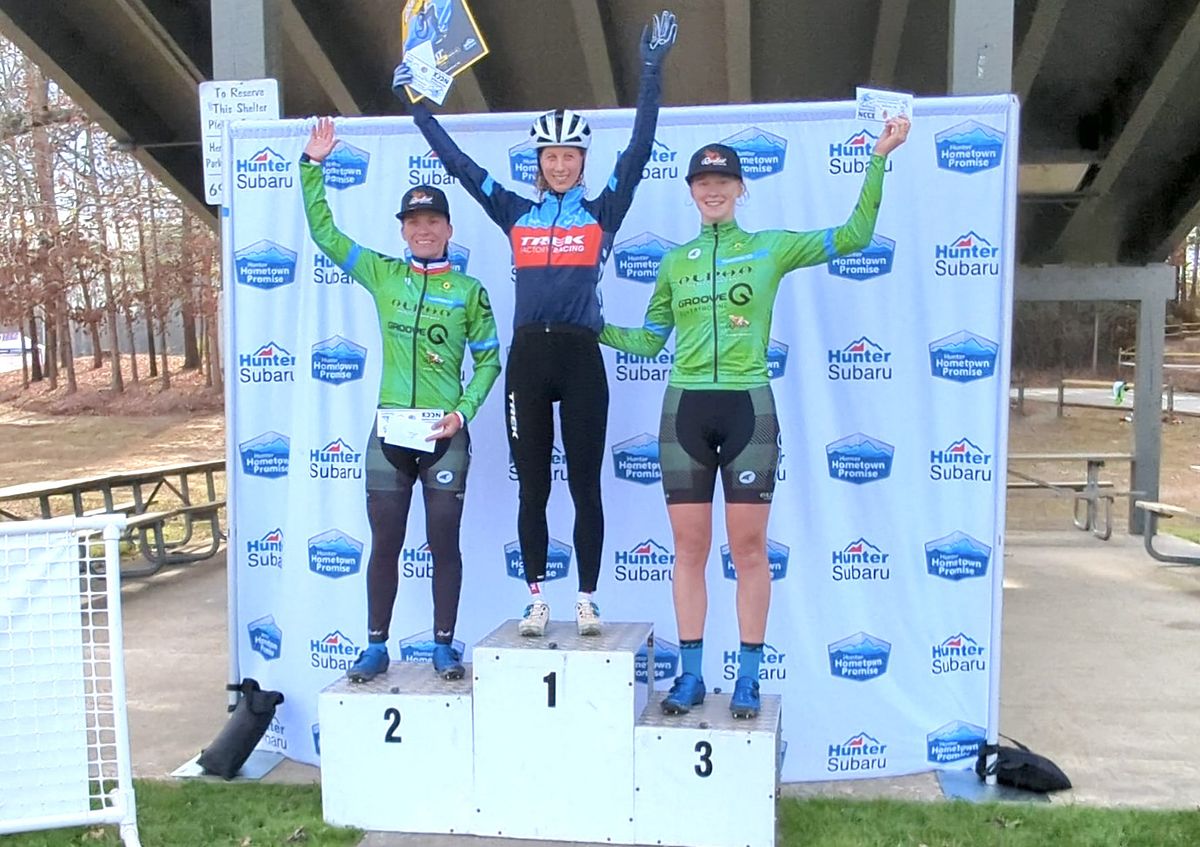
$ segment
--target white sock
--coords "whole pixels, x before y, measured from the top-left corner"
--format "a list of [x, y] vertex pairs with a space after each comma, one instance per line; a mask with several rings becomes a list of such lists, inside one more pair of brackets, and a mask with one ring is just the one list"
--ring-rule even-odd
[[591, 593], [579, 591], [577, 597], [577, 602], [582, 603], [588, 603], [593, 602], [593, 594]]

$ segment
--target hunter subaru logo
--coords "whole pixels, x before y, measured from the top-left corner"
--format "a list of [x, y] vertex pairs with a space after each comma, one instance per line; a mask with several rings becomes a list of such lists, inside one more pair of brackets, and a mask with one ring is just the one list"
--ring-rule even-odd
[[[853, 134], [843, 141], [831, 143], [828, 148], [828, 170], [831, 175], [864, 174], [869, 164], [878, 136], [865, 128]], [[885, 172], [892, 172], [893, 161], [889, 158], [885, 165]]]
[[786, 369], [789, 345], [772, 338], [769, 342], [766, 355], [766, 361], [769, 379], [777, 379], [784, 376]]
[[652, 357], [643, 357], [619, 351], [615, 352], [615, 377], [618, 382], [642, 382], [653, 381], [660, 382], [666, 380], [669, 376], [674, 359], [673, 353], [665, 350]]
[[964, 330], [933, 342], [929, 346], [932, 376], [962, 383], [991, 377], [995, 374], [998, 355], [998, 344], [968, 331]]
[[365, 368], [367, 349], [362, 346], [339, 335], [317, 342], [312, 348], [311, 375], [313, 379], [335, 385], [341, 384], [362, 378]]
[[618, 479], [648, 485], [661, 481], [661, 471], [659, 463], [659, 448], [657, 438], [649, 434], [644, 433], [612, 446], [614, 471]]
[[724, 139], [720, 142], [732, 148], [738, 153], [743, 176], [749, 179], [758, 179], [778, 173], [783, 169], [785, 162], [787, 142], [785, 138], [755, 127], [752, 127]]
[[281, 656], [282, 632], [271, 614], [252, 621], [248, 625], [248, 630], [251, 650], [259, 654], [268, 661], [277, 659]]
[[[552, 581], [566, 577], [569, 573], [572, 553], [572, 548], [568, 545], [551, 537], [548, 545], [545, 580]], [[524, 563], [519, 541], [514, 541], [505, 545], [506, 571], [509, 577], [525, 580], [525, 574]]]
[[407, 547], [403, 548], [400, 558], [401, 568], [401, 577], [408, 579], [427, 579], [432, 578], [433, 568], [433, 556], [427, 541], [419, 547], [415, 548]]
[[[653, 641], [654, 671], [654, 682], [673, 679], [677, 674], [680, 657], [679, 646], [654, 636]], [[649, 683], [648, 665], [649, 645], [643, 644], [635, 654], [635, 681], [642, 683]]]
[[531, 185], [535, 184], [538, 171], [538, 150], [529, 140], [513, 147], [509, 151], [510, 168], [512, 179], [521, 182]]
[[828, 261], [827, 268], [831, 275], [852, 280], [862, 280], [871, 279], [889, 273], [892, 269], [895, 252], [895, 240], [876, 233], [867, 247], [860, 251], [845, 255], [835, 256]]
[[672, 180], [680, 178], [680, 171], [677, 162], [678, 155], [676, 151], [656, 139], [653, 144], [648, 162], [644, 167], [642, 176], [643, 180]]
[[237, 160], [235, 164], [235, 188], [241, 190], [293, 188], [295, 183], [291, 171], [293, 163], [269, 147], [264, 147], [253, 155], [247, 158]]
[[[467, 271], [471, 251], [467, 248], [450, 240], [447, 247], [448, 256], [452, 270], [459, 273], [465, 274]], [[411, 250], [406, 248], [404, 252], [404, 256], [406, 260], [412, 260], [412, 255]]]
[[[424, 664], [431, 664], [433, 651], [437, 647], [433, 631], [430, 629], [410, 636], [400, 640], [400, 661]], [[464, 643], [454, 639], [450, 645], [460, 656], [464, 655]]]
[[294, 383], [294, 367], [297, 359], [280, 345], [270, 342], [261, 346], [252, 354], [240, 354], [238, 358], [238, 379], [242, 384], [263, 383]]
[[952, 721], [927, 735], [927, 758], [930, 763], [939, 765], [966, 760], [973, 762], [977, 759], [980, 749], [986, 742], [986, 730], [976, 725], [961, 721]]
[[239, 444], [239, 448], [243, 474], [268, 478], [278, 478], [286, 476], [289, 468], [290, 442], [287, 436], [271, 431]]
[[863, 382], [890, 380], [894, 376], [891, 361], [892, 353], [867, 337], [863, 336], [840, 349], [831, 349], [827, 351], [828, 364], [827, 376], [830, 381]]
[[319, 757], [320, 753], [320, 734], [319, 723], [314, 723], [311, 728], [311, 729], [315, 752]]
[[342, 189], [362, 185], [366, 180], [370, 157], [369, 153], [342, 140], [337, 142], [331, 153], [325, 158], [322, 168], [325, 185], [333, 189]]
[[947, 244], [937, 245], [935, 251], [934, 274], [938, 277], [994, 277], [1000, 274], [1000, 248], [992, 245], [989, 241], [973, 231], [969, 231]]
[[938, 168], [960, 173], [971, 174], [998, 167], [1002, 160], [1005, 136], [1004, 132], [974, 120], [969, 120], [934, 135]]
[[678, 245], [668, 240], [649, 232], [645, 232], [614, 246], [617, 277], [631, 281], [643, 283], [652, 283], [656, 280], [661, 262], [666, 253]]
[[928, 574], [953, 581], [959, 581], [966, 578], [981, 577], [987, 573], [991, 552], [990, 547], [962, 532], [956, 531], [948, 535], [925, 544], [925, 554]]
[[[787, 575], [790, 551], [787, 545], [768, 539], [767, 544], [768, 565], [772, 581], [784, 579]], [[723, 573], [726, 579], [737, 580], [736, 566], [732, 556], [729, 544], [724, 544], [720, 549]]]
[[[758, 675], [759, 681], [772, 680], [781, 681], [786, 679], [786, 654], [769, 644], [764, 644]], [[726, 650], [723, 654], [723, 661], [722, 676], [727, 681], [733, 681], [737, 679], [739, 664], [739, 650]]]
[[313, 256], [312, 276], [314, 283], [321, 285], [351, 285], [353, 281], [349, 274], [322, 252], [316, 251]]
[[975, 640], [961, 632], [932, 646], [931, 673], [935, 675], [982, 672], [987, 670], [987, 663], [985, 657], [986, 648], [978, 644]]
[[943, 449], [930, 450], [930, 479], [937, 481], [957, 481], [988, 482], [992, 481], [992, 454], [988, 453], [965, 437], [952, 443]]
[[857, 582], [882, 581], [890, 579], [891, 574], [889, 564], [890, 554], [861, 537], [839, 550], [832, 550], [831, 555], [831, 577], [834, 582]]
[[283, 560], [283, 534], [281, 529], [277, 528], [267, 533], [259, 539], [253, 539], [246, 542], [246, 558], [247, 566], [251, 568], [267, 567], [282, 568]]
[[337, 529], [331, 529], [308, 540], [309, 569], [315, 574], [336, 579], [355, 574], [360, 570], [364, 543]]
[[264, 290], [268, 290], [293, 283], [296, 275], [297, 253], [269, 240], [261, 240], [234, 252], [237, 283]]
[[877, 678], [887, 672], [891, 649], [891, 643], [862, 632], [857, 633], [828, 645], [830, 672], [834, 676], [855, 681], [864, 681]]
[[615, 563], [614, 578], [620, 582], [662, 582], [671, 580], [675, 556], [669, 549], [652, 538], [648, 538], [627, 550], [618, 550], [614, 556]]
[[883, 770], [888, 767], [887, 754], [888, 745], [863, 731], [840, 743], [832, 743], [828, 745], [828, 754], [826, 769], [829, 773], [864, 773]]
[[442, 187], [458, 183], [456, 179], [448, 174], [436, 153], [431, 149], [423, 155], [409, 155], [409, 165], [408, 182], [410, 186], [427, 185]]
[[342, 438], [337, 438], [321, 448], [310, 450], [309, 477], [315, 479], [361, 479], [363, 475], [361, 464], [363, 453], [353, 450]]
[[829, 474], [831, 478], [856, 484], [863, 484], [884, 479], [890, 476], [895, 448], [891, 445], [861, 433], [856, 433], [826, 445]]
[[313, 669], [334, 670], [344, 673], [350, 669], [359, 651], [353, 641], [339, 631], [335, 630], [318, 639], [310, 639], [310, 664]]

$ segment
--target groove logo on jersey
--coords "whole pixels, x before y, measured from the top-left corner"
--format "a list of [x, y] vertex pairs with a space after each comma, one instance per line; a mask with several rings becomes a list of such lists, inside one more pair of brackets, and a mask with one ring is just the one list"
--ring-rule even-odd
[[[400, 661], [424, 664], [431, 664], [433, 652], [436, 646], [433, 630], [429, 629], [412, 635], [400, 640]], [[451, 647], [463, 657], [465, 647], [464, 643], [458, 640], [452, 640]]]
[[240, 354], [238, 358], [238, 381], [244, 384], [261, 383], [294, 383], [294, 367], [297, 360], [286, 349], [272, 341], [259, 347], [253, 354]]
[[[680, 652], [678, 646], [658, 637], [653, 637], [654, 668], [654, 682], [673, 679], [677, 674], [680, 658]], [[635, 654], [635, 681], [646, 684], [649, 680], [648, 673], [648, 663], [649, 645], [643, 644]]]
[[[789, 558], [790, 552], [789, 547], [781, 543], [768, 539], [767, 544], [768, 567], [772, 581], [781, 580], [787, 576]], [[737, 580], [737, 572], [729, 544], [724, 544], [720, 549], [723, 573], [726, 579]]]
[[[569, 545], [552, 538], [549, 540], [544, 580], [551, 581], [566, 577], [570, 570], [572, 549]], [[525, 573], [523, 557], [519, 541], [514, 541], [505, 545], [506, 573], [511, 577], [525, 581]]]
[[973, 231], [969, 231], [949, 243], [935, 246], [934, 274], [938, 277], [975, 277], [998, 276], [1000, 272], [1000, 248], [994, 246], [987, 240]]
[[[772, 680], [781, 681], [786, 679], [786, 654], [769, 644], [764, 644], [762, 657], [757, 678], [761, 681]], [[726, 650], [723, 654], [724, 665], [722, 671], [723, 678], [727, 681], [736, 681], [739, 664], [739, 650]]]
[[[855, 174], [860, 175], [865, 173], [878, 138], [876, 134], [865, 128], [853, 134], [843, 141], [830, 143], [828, 147], [828, 170], [831, 175]], [[888, 158], [885, 165], [885, 172], [891, 173], [894, 163], [892, 159]]]
[[614, 556], [615, 563], [614, 578], [620, 582], [660, 582], [673, 580], [672, 571], [676, 556], [666, 547], [660, 544], [652, 538], [647, 539], [627, 550], [618, 550]]
[[408, 182], [409, 186], [426, 185], [442, 187], [457, 184], [457, 180], [448, 174], [436, 153], [431, 148], [423, 155], [410, 155], [408, 159], [409, 170], [408, 175]]
[[314, 283], [321, 285], [350, 285], [354, 283], [350, 275], [323, 253], [318, 250], [313, 255], [312, 274]]
[[861, 433], [856, 433], [826, 445], [829, 474], [831, 478], [856, 484], [863, 484], [884, 479], [890, 476], [895, 451], [893, 446]]
[[310, 450], [309, 477], [315, 479], [361, 479], [363, 475], [361, 464], [363, 453], [353, 450], [342, 438], [337, 438], [321, 448]]
[[[450, 240], [447, 247], [448, 257], [450, 261], [451, 269], [459, 273], [466, 274], [468, 266], [471, 251], [466, 247]], [[406, 261], [411, 261], [412, 255], [410, 248], [405, 248], [404, 257]]]
[[991, 377], [995, 374], [999, 348], [997, 343], [963, 330], [933, 342], [929, 346], [932, 376], [962, 383]]
[[787, 139], [756, 127], [752, 127], [721, 140], [721, 143], [734, 149], [739, 155], [743, 176], [749, 179], [758, 179], [779, 173], [784, 167], [787, 147]]
[[[569, 478], [568, 468], [564, 451], [555, 443], [552, 447], [550, 460], [551, 466], [551, 482], [567, 482]], [[519, 478], [514, 459], [510, 450], [509, 459], [509, 470], [508, 474], [510, 481], [518, 482]]]
[[603, 233], [598, 223], [582, 223], [575, 226], [538, 227], [534, 226], [514, 226], [509, 233], [516, 268], [554, 266], [590, 266], [598, 264]]
[[246, 558], [247, 566], [251, 568], [266, 567], [282, 568], [283, 560], [283, 534], [281, 529], [277, 528], [268, 532], [260, 539], [253, 539], [246, 542]]
[[620, 351], [615, 351], [615, 377], [618, 382], [628, 382], [665, 381], [669, 376], [674, 359], [674, 354], [666, 349], [652, 357], [644, 357]]
[[400, 558], [401, 568], [401, 577], [408, 579], [431, 579], [433, 571], [433, 556], [427, 541], [417, 548], [408, 547], [403, 548]]
[[509, 156], [511, 176], [513, 180], [535, 186], [538, 170], [538, 150], [530, 140], [509, 149]]
[[889, 746], [865, 732], [861, 732], [840, 743], [832, 743], [828, 745], [828, 755], [825, 769], [830, 773], [862, 773], [885, 770], [888, 765], [886, 752]]
[[327, 187], [338, 190], [365, 184], [371, 154], [366, 151], [356, 147], [343, 140], [339, 140], [322, 164], [324, 182]]
[[927, 744], [927, 760], [931, 763], [938, 765], [967, 760], [973, 761], [977, 759], [980, 749], [986, 742], [986, 729], [963, 721], [951, 721], [926, 736]]
[[271, 614], [252, 621], [248, 624], [248, 631], [251, 650], [259, 654], [268, 661], [277, 659], [281, 656], [282, 638], [282, 632]]
[[862, 336], [840, 349], [830, 349], [827, 353], [828, 362], [827, 376], [830, 381], [861, 382], [893, 379], [893, 371], [891, 363], [892, 353], [867, 337]]
[[985, 657], [986, 648], [978, 644], [975, 640], [961, 632], [932, 646], [931, 673], [935, 675], [983, 672], [987, 670], [987, 663]]
[[353, 641], [339, 631], [335, 630], [318, 639], [310, 639], [310, 664], [312, 668], [325, 670], [348, 671], [354, 662], [359, 650]]
[[661, 469], [659, 463], [659, 447], [657, 437], [644, 433], [612, 446], [614, 472], [618, 479], [648, 485], [658, 483], [661, 479]]
[[990, 559], [991, 547], [962, 532], [956, 531], [948, 535], [925, 544], [925, 555], [928, 575], [934, 576], [954, 581], [986, 575]]
[[930, 479], [937, 481], [959, 481], [992, 482], [992, 455], [964, 437], [952, 443], [944, 449], [930, 450]]
[[937, 162], [939, 168], [959, 173], [972, 174], [998, 167], [1002, 160], [1005, 136], [1004, 132], [974, 120], [969, 120], [935, 134]]
[[892, 645], [888, 642], [861, 631], [848, 637], [832, 643], [828, 645], [830, 671], [833, 676], [855, 681], [865, 681], [877, 678], [887, 672]]
[[332, 529], [308, 539], [309, 570], [318, 575], [337, 579], [358, 573], [361, 566], [363, 543], [338, 529]]
[[766, 355], [766, 362], [769, 379], [777, 379], [785, 376], [788, 355], [789, 345], [772, 338], [769, 342]]
[[341, 384], [362, 378], [365, 368], [367, 349], [362, 346], [339, 335], [336, 335], [312, 345], [311, 374], [313, 379], [335, 385]]
[[237, 160], [235, 164], [235, 188], [239, 190], [271, 189], [292, 188], [296, 185], [292, 171], [293, 163], [269, 147], [265, 147], [249, 157]]
[[239, 450], [243, 474], [268, 478], [278, 478], [286, 476], [289, 468], [290, 442], [287, 436], [275, 432], [269, 431], [239, 445]]
[[834, 582], [859, 582], [882, 581], [890, 579], [891, 571], [889, 564], [890, 554], [861, 537], [839, 550], [831, 551], [831, 577]]
[[643, 169], [642, 180], [674, 180], [680, 177], [680, 169], [676, 163], [678, 156], [677, 152], [655, 138], [653, 143], [649, 159]]
[[613, 249], [615, 257], [616, 273], [619, 278], [642, 283], [652, 283], [656, 281], [662, 258], [678, 244], [649, 232], [645, 232], [632, 238], [616, 244]]
[[296, 276], [297, 253], [272, 241], [263, 239], [234, 252], [235, 264], [235, 275], [238, 283], [263, 290], [269, 290], [293, 283]]
[[830, 275], [853, 280], [866, 280], [889, 273], [892, 269], [896, 241], [876, 233], [867, 247], [860, 251], [845, 255], [835, 256], [828, 261], [827, 267]]

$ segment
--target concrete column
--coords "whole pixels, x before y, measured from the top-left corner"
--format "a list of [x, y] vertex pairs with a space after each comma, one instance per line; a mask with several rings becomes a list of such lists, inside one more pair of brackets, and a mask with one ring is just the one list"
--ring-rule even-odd
[[951, 0], [950, 5], [948, 94], [967, 95], [1005, 93], [1012, 90], [1014, 0]]
[[1145, 515], [1133, 506], [1135, 499], [1158, 500], [1162, 441], [1161, 434], [1165, 322], [1165, 301], [1160, 297], [1143, 297], [1139, 304], [1134, 381], [1134, 462], [1131, 475], [1131, 489], [1142, 493], [1131, 496], [1129, 503], [1129, 529], [1131, 534], [1143, 534]]
[[282, 97], [282, 26], [279, 0], [211, 0], [213, 68], [214, 80], [275, 78], [280, 80]]

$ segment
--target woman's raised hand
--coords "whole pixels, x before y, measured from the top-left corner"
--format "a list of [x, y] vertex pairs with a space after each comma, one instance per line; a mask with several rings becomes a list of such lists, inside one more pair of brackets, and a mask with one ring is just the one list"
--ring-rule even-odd
[[330, 154], [337, 141], [333, 121], [330, 117], [320, 117], [311, 132], [309, 140], [303, 151], [313, 162], [320, 163]]
[[911, 121], [906, 117], [902, 115], [887, 119], [883, 131], [874, 148], [874, 153], [885, 156], [889, 154], [906, 141], [911, 127]]

